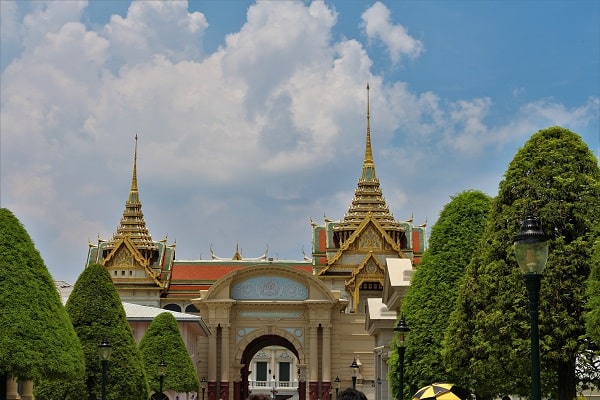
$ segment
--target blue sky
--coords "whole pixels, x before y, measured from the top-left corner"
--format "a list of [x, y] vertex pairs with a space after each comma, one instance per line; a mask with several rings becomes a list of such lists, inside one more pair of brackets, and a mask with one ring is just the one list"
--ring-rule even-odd
[[1, 1], [0, 203], [23, 221], [55, 278], [74, 281], [84, 266], [88, 240], [109, 239], [119, 224], [131, 180], [134, 137], [138, 133], [138, 181], [145, 219], [154, 239], [176, 240], [178, 259], [208, 258], [210, 245], [219, 256], [232, 256], [237, 243], [246, 257], [260, 256], [268, 244], [270, 257], [298, 260], [311, 250], [310, 219], [342, 218], [350, 204], [361, 169], [366, 123], [366, 83], [370, 84], [372, 139], [376, 168], [387, 203], [396, 218], [432, 225], [450, 197], [464, 190], [479, 189], [493, 196], [514, 153], [538, 130], [558, 124], [577, 132], [597, 156], [600, 138], [600, 3], [593, 1], [351, 1], [324, 2], [244, 1], [138, 2], [94, 1]]

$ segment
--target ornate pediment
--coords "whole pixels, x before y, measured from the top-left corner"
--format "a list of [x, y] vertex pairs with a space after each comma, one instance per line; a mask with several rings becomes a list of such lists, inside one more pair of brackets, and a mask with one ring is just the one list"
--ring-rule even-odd
[[381, 263], [371, 252], [357, 267], [353, 272], [351, 278], [345, 281], [345, 286], [352, 288], [357, 288], [364, 282], [378, 282], [383, 286], [385, 278], [385, 266], [381, 264]]
[[142, 269], [151, 280], [160, 287], [164, 289], [164, 284], [160, 279], [160, 273], [153, 270], [150, 266], [150, 261], [143, 257], [140, 251], [135, 246], [128, 236], [125, 236], [117, 241], [113, 248], [103, 261], [103, 265], [110, 270], [129, 270]]
[[403, 257], [399, 244], [393, 240], [374, 217], [370, 212], [366, 218], [346, 241], [341, 244], [340, 248], [332, 258], [327, 261], [327, 266], [320, 271], [318, 275], [325, 275], [331, 266], [340, 261], [345, 252], [369, 254], [371, 252], [380, 254], [389, 252], [390, 256], [399, 257]]

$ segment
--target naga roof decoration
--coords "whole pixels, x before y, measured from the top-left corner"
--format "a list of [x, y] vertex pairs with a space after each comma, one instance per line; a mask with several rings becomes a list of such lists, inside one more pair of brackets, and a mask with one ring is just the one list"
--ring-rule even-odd
[[384, 230], [390, 233], [394, 232], [405, 232], [404, 228], [399, 222], [395, 220], [388, 207], [382, 193], [378, 179], [376, 175], [371, 142], [370, 121], [370, 112], [369, 85], [367, 85], [367, 124], [365, 153], [362, 170], [362, 174], [358, 182], [358, 186], [351, 204], [343, 220], [334, 227], [334, 231], [339, 232], [347, 231], [347, 236], [356, 230], [369, 214], [381, 225]]
[[137, 142], [138, 138], [136, 134], [135, 139], [135, 145], [133, 170], [131, 186], [129, 196], [126, 202], [125, 209], [117, 231], [107, 245], [105, 249], [113, 249], [118, 242], [125, 237], [129, 238], [136, 248], [144, 253], [147, 251], [157, 251], [157, 246], [153, 241], [145, 222], [142, 210], [141, 209], [142, 205], [139, 199], [139, 195], [138, 191], [136, 166], [137, 162]]
[[267, 244], [266, 249], [262, 256], [254, 258], [244, 258], [238, 244], [236, 244], [236, 249], [233, 258], [220, 257], [215, 254], [212, 248], [212, 243], [210, 246], [211, 259], [215, 261], [266, 261], [268, 252], [268, 245]]

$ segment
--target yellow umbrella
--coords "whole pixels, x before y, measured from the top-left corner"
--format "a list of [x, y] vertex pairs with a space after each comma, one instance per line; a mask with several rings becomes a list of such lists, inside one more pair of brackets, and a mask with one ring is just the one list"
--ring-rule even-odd
[[451, 383], [434, 383], [418, 390], [412, 398], [414, 400], [465, 400], [469, 398], [470, 392]]

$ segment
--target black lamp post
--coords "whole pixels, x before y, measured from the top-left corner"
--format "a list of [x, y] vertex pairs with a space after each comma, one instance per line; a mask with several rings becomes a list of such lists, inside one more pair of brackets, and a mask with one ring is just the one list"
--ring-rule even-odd
[[102, 341], [99, 345], [99, 352], [102, 368], [102, 377], [101, 396], [101, 400], [106, 400], [106, 391], [107, 371], [108, 361], [110, 357], [112, 349], [111, 345], [105, 336]]
[[528, 215], [522, 224], [521, 231], [514, 239], [514, 249], [516, 258], [523, 275], [524, 280], [527, 288], [529, 303], [529, 310], [531, 325], [531, 366], [532, 388], [532, 400], [541, 400], [540, 358], [539, 343], [538, 313], [539, 301], [539, 295], [541, 283], [542, 273], [547, 261], [549, 244], [546, 237], [536, 219], [532, 216]]
[[202, 400], [204, 400], [206, 387], [207, 383], [207, 381], [206, 377], [202, 377], [201, 380], [201, 384]]
[[159, 392], [160, 394], [160, 399], [162, 400], [164, 397], [163, 390], [163, 386], [164, 378], [166, 374], [167, 365], [165, 361], [163, 359], [158, 365], [159, 382], [160, 388]]
[[357, 374], [359, 369], [359, 365], [357, 364], [356, 357], [354, 357], [352, 364], [349, 366], [352, 370], [352, 381], [353, 389], [356, 389]]
[[340, 379], [337, 375], [334, 381], [334, 386], [336, 395], [336, 399], [338, 398], [340, 387], [341, 380]]
[[404, 373], [404, 360], [405, 350], [410, 330], [405, 322], [404, 317], [401, 317], [397, 325], [394, 329], [394, 331], [399, 333], [397, 343], [398, 343], [399, 365], [399, 400], [403, 400]]

